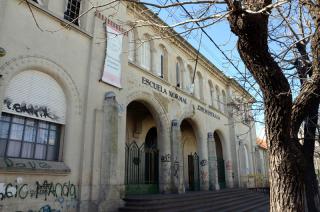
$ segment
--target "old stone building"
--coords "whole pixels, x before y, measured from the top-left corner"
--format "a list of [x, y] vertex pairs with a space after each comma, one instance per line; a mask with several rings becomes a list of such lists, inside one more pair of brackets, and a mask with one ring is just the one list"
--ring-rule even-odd
[[6, 55], [0, 58], [0, 99], [2, 103], [0, 126], [0, 211], [115, 211], [122, 203], [121, 199], [127, 194], [147, 193], [183, 193], [187, 191], [210, 190], [246, 186], [241, 178], [254, 172], [254, 148], [256, 139], [255, 130], [249, 111], [252, 98], [237, 82], [227, 77], [200, 54], [195, 74], [195, 60], [197, 52], [189, 43], [171, 30], [164, 32], [170, 35], [168, 39], [152, 39], [161, 33], [152, 26], [133, 28], [134, 20], [151, 20], [163, 25], [161, 20], [144, 6], [121, 3], [92, 9], [93, 4], [102, 5], [111, 1], [63, 0], [0, 0], [0, 46], [6, 50]]

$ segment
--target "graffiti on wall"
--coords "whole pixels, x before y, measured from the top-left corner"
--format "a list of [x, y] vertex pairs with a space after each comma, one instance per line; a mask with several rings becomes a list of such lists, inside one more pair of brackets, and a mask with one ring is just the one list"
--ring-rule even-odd
[[[27, 212], [61, 212], [61, 210], [59, 209], [55, 209], [49, 205], [45, 205], [43, 206], [39, 209], [35, 210], [30, 210], [32, 209], [27, 210]], [[18, 212], [24, 212], [22, 211], [15, 211]]]
[[161, 158], [161, 162], [170, 162], [171, 161], [171, 157], [170, 154], [164, 154], [166, 155], [162, 155]]
[[200, 173], [201, 184], [206, 184], [208, 180], [208, 172], [201, 170]]
[[226, 170], [230, 170], [228, 171], [232, 170], [232, 162], [229, 160], [227, 160], [226, 163]]
[[47, 162], [43, 161], [30, 160], [22, 161], [17, 162], [12, 160], [8, 158], [6, 158], [5, 157], [4, 162], [7, 168], [25, 168], [38, 169], [36, 168], [50, 169], [51, 167]]
[[77, 189], [75, 185], [70, 182], [60, 183], [56, 183], [45, 181], [41, 183], [37, 181], [35, 184], [20, 184], [10, 183], [4, 184], [6, 183], [0, 183], [0, 200], [11, 199], [13, 198], [18, 199], [34, 198], [36, 199], [41, 198], [47, 200], [48, 197], [59, 198], [59, 197], [76, 199], [77, 195]]
[[179, 163], [180, 162], [176, 161], [175, 160], [174, 164], [173, 168], [174, 166], [173, 171], [173, 176], [178, 179], [179, 177]]
[[200, 166], [206, 166], [208, 164], [208, 160], [205, 159], [200, 161]]
[[58, 120], [59, 118], [57, 115], [53, 114], [47, 106], [42, 106], [30, 104], [27, 105], [26, 103], [13, 103], [11, 99], [7, 98], [4, 99], [4, 104], [8, 110], [11, 110], [18, 113], [26, 113], [29, 115], [31, 115], [37, 117], [45, 118], [49, 118], [53, 120]]

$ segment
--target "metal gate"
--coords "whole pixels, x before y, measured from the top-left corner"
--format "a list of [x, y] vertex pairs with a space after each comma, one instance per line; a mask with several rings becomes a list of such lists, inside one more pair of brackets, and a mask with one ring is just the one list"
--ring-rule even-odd
[[196, 153], [192, 154], [191, 152], [189, 156], [188, 154], [188, 172], [189, 186], [189, 190], [193, 191], [197, 191], [200, 190], [200, 184], [199, 167], [199, 157]]
[[140, 147], [136, 142], [132, 142], [126, 145], [125, 157], [125, 174], [126, 194], [137, 194], [158, 193], [158, 178], [159, 174], [158, 157], [158, 149], [154, 146], [146, 147], [144, 142]]
[[223, 158], [217, 158], [218, 174], [218, 181], [220, 189], [226, 188], [225, 175], [225, 169], [224, 162]]

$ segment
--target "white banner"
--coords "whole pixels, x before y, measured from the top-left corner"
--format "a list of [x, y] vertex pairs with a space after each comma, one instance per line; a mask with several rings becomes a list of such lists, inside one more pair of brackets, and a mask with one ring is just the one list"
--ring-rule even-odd
[[117, 87], [121, 89], [121, 58], [122, 46], [123, 36], [122, 32], [121, 32], [114, 27], [110, 26], [107, 22], [106, 26], [107, 42], [106, 55], [103, 74], [102, 77], [102, 81]]

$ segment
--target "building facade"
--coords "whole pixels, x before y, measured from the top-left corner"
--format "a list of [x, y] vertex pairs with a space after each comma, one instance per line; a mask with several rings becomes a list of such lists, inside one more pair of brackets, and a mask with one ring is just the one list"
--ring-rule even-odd
[[[125, 195], [141, 193], [183, 193], [187, 191], [210, 190], [247, 186], [241, 179], [255, 172], [254, 148], [256, 139], [255, 130], [249, 111], [252, 97], [232, 79], [225, 76], [203, 56], [199, 54], [198, 65], [195, 72], [196, 50], [181, 37], [171, 30], [162, 31], [149, 24], [139, 27], [133, 27], [136, 20], [164, 24], [159, 18], [142, 5], [119, 3], [108, 5], [112, 1], [48, 0], [5, 0], [0, 2], [0, 46], [6, 50], [6, 55], [0, 58], [0, 99], [2, 103], [0, 127], [0, 211], [116, 211]], [[93, 7], [105, 3], [106, 7]], [[159, 34], [167, 39], [158, 39]]]

